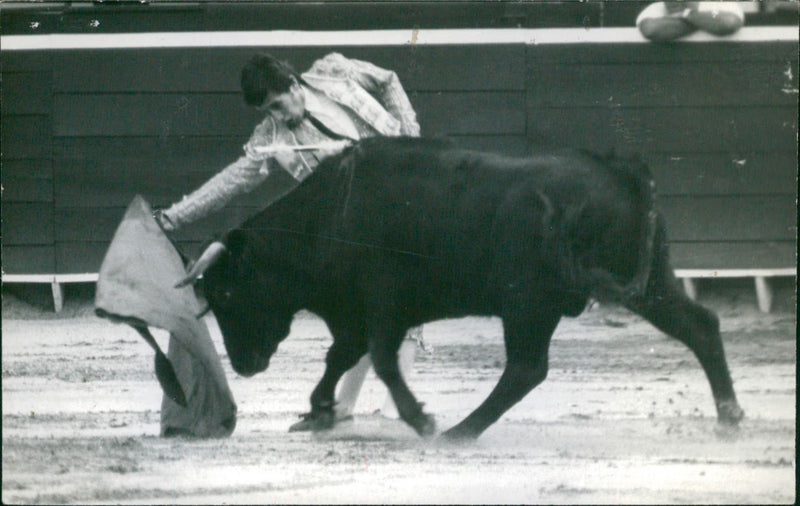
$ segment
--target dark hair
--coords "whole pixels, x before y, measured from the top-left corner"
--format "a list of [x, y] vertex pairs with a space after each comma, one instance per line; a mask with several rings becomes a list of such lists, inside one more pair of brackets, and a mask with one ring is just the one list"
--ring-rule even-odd
[[260, 53], [253, 56], [243, 68], [241, 72], [241, 86], [244, 97], [245, 103], [252, 106], [257, 106], [261, 105], [269, 93], [283, 93], [288, 92], [293, 82], [293, 78], [300, 82], [304, 82], [289, 63], [279, 60], [267, 53]]

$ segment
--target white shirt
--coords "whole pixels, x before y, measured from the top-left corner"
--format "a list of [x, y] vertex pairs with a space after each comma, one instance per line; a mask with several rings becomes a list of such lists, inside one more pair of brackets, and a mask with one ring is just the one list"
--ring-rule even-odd
[[320, 93], [316, 93], [305, 86], [301, 86], [305, 97], [305, 105], [306, 111], [317, 119], [334, 132], [351, 139], [359, 139], [362, 137], [351, 116], [344, 111], [342, 107]]

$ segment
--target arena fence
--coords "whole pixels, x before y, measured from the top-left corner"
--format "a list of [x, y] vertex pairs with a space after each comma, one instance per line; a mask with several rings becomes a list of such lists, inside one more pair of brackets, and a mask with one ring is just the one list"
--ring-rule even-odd
[[[667, 218], [673, 262], [689, 294], [696, 297], [695, 278], [753, 277], [760, 308], [768, 312], [771, 303], [770, 278], [796, 275], [796, 212], [798, 43], [797, 26], [755, 26], [721, 39], [698, 33], [673, 44], [652, 44], [631, 27], [555, 28], [216, 31], [16, 34], [2, 36], [3, 282], [51, 283], [57, 311], [63, 302], [61, 283], [96, 281], [99, 264], [123, 212], [136, 193], [158, 206], [177, 200], [235, 158], [260, 117], [240, 102], [237, 79], [242, 64], [256, 51], [267, 50], [303, 69], [324, 53], [335, 51], [397, 71], [417, 111], [424, 135], [446, 135], [462, 145], [522, 156], [540, 147], [581, 147], [600, 151], [639, 152], [650, 165], [658, 183], [658, 206]], [[213, 233], [233, 226], [265, 203], [257, 191], [233, 202], [227, 209], [180, 232], [178, 240], [190, 252]], [[272, 185], [287, 185], [279, 177]]]

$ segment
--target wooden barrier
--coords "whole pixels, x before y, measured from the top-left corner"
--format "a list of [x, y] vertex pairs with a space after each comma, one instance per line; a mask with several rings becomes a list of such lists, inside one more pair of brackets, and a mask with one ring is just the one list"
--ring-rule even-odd
[[744, 277], [753, 278], [758, 306], [762, 312], [770, 312], [774, 295], [770, 280], [774, 277], [797, 277], [797, 268], [786, 268], [784, 269], [742, 269], [720, 270], [702, 270], [676, 269], [675, 275], [682, 280], [684, 290], [692, 300], [696, 300], [698, 296], [695, 280], [702, 278], [712, 279], [725, 278], [740, 278]]
[[[267, 50], [303, 69], [331, 49], [397, 71], [417, 111], [424, 135], [446, 135], [466, 146], [522, 155], [541, 147], [579, 146], [600, 151], [639, 152], [650, 165], [659, 186], [657, 204], [667, 219], [673, 261], [689, 292], [698, 273], [754, 277], [762, 309], [769, 307], [769, 277], [796, 274], [797, 27], [745, 27], [733, 36], [720, 39], [699, 33], [675, 44], [650, 44], [633, 28], [492, 29], [320, 31], [276, 31], [10, 35], [2, 37], [3, 73], [3, 280], [51, 282], [55, 296], [61, 283], [92, 277], [128, 202], [139, 192], [156, 206], [174, 202], [237, 157], [260, 115], [241, 104], [237, 83], [239, 69], [254, 51]], [[234, 225], [265, 204], [262, 190], [234, 200], [226, 209], [179, 232], [179, 242], [190, 252], [211, 234]], [[279, 176], [270, 185], [288, 185]]]

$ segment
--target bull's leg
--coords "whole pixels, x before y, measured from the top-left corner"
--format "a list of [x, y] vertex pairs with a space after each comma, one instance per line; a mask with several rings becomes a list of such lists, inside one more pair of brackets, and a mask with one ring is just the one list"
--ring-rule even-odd
[[720, 424], [735, 426], [744, 417], [744, 413], [737, 402], [720, 335], [718, 319], [715, 314], [689, 299], [680, 288], [667, 261], [666, 246], [662, 244], [654, 263], [650, 280], [645, 296], [631, 301], [627, 305], [630, 309], [644, 317], [662, 331], [686, 344], [697, 357], [710, 383]]
[[397, 354], [404, 337], [402, 331], [393, 334], [391, 339], [372, 339], [369, 346], [370, 354], [375, 372], [387, 387], [397, 408], [400, 417], [422, 436], [432, 436], [436, 429], [434, 418], [422, 411], [422, 404], [418, 403], [415, 397], [408, 387], [403, 378], [398, 365]]
[[289, 431], [306, 430], [323, 430], [332, 428], [335, 422], [334, 398], [336, 385], [345, 372], [355, 365], [367, 350], [363, 344], [353, 340], [335, 339], [326, 356], [326, 366], [323, 376], [313, 391], [310, 398], [311, 406], [311, 412], [305, 416], [305, 420], [292, 426]]
[[443, 437], [452, 441], [460, 440], [475, 439], [506, 412], [546, 378], [548, 367], [548, 352], [550, 339], [560, 319], [560, 312], [539, 307], [529, 311], [531, 305], [525, 305], [525, 309], [520, 308], [503, 315], [503, 319], [507, 361], [505, 369], [496, 386], [484, 402], [461, 422], [444, 433]]

